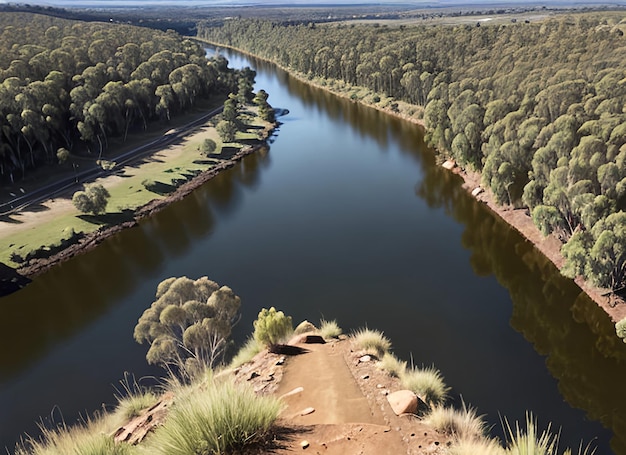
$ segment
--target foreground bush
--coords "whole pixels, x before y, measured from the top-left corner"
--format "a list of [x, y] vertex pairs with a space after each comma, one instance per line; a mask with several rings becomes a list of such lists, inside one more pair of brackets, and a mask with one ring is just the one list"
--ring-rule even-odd
[[210, 384], [204, 388], [180, 398], [172, 408], [164, 426], [158, 428], [146, 442], [141, 453], [156, 455], [186, 455], [231, 453], [247, 445], [260, 441], [265, 437], [281, 410], [282, 405], [278, 398], [256, 396], [252, 389], [234, 385], [231, 381], [220, 384]]
[[264, 308], [259, 313], [257, 318], [254, 322], [254, 338], [260, 344], [269, 347], [281, 343], [293, 333], [292, 317], [286, 315], [281, 311], [277, 311], [273, 306], [269, 310]]

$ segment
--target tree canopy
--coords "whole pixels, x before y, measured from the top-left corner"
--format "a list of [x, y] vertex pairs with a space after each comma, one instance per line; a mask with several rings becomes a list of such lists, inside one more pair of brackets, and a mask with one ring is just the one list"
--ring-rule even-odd
[[392, 98], [388, 107], [394, 107], [393, 98], [421, 105], [427, 133], [426, 140], [441, 153], [453, 157], [461, 166], [482, 172], [482, 184], [490, 188], [498, 203], [528, 208], [537, 226], [546, 234], [554, 233], [564, 242], [574, 241], [564, 252], [570, 273], [579, 273], [596, 283], [616, 289], [626, 284], [618, 253], [609, 247], [608, 235], [592, 234], [602, 231], [612, 215], [611, 228], [618, 240], [624, 221], [623, 214], [626, 209], [626, 60], [626, 19], [615, 12], [562, 15], [535, 23], [511, 23], [507, 25], [382, 27], [367, 25], [324, 25], [314, 27], [248, 19], [226, 21], [221, 27], [198, 26], [199, 36], [213, 42], [238, 47], [275, 62], [309, 79], [319, 78], [353, 86], [363, 86]]
[[113, 136], [125, 139], [130, 131], [146, 129], [151, 122], [165, 121], [195, 105], [198, 100], [213, 97], [225, 98], [228, 93], [242, 91], [242, 96], [248, 96], [254, 79], [254, 71], [236, 71], [228, 68], [226, 60], [221, 57], [209, 58], [201, 45], [172, 31], [165, 32], [125, 24], [71, 21], [33, 14], [4, 12], [0, 17], [0, 180], [12, 181], [23, 177], [34, 167], [57, 164], [57, 150], [62, 147], [73, 153], [81, 153], [84, 149], [101, 157]]
[[173, 366], [186, 373], [192, 372], [201, 366], [211, 367], [222, 358], [233, 327], [238, 319], [241, 301], [227, 286], [221, 286], [205, 277], [194, 280], [184, 277], [171, 277], [158, 284], [155, 300], [139, 319], [134, 331], [134, 339], [140, 344], [146, 343], [150, 345], [146, 358], [148, 363], [167, 366]]

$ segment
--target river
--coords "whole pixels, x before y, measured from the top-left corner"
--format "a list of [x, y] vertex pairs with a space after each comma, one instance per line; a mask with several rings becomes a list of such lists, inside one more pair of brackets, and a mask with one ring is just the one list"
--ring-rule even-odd
[[[238, 344], [252, 331], [252, 322], [261, 308], [273, 306], [300, 320], [336, 319], [346, 332], [364, 326], [381, 330], [393, 341], [395, 354], [416, 364], [440, 368], [456, 403], [462, 399], [484, 413], [496, 436], [502, 434], [501, 416], [524, 422], [527, 410], [537, 416], [540, 427], [561, 428], [561, 447], [593, 442], [598, 454], [626, 454], [626, 346], [616, 337], [610, 319], [525, 240], [461, 188], [461, 179], [439, 168], [415, 126], [300, 83], [267, 63], [253, 62], [257, 70], [256, 88], [268, 91], [270, 104], [289, 110], [267, 150], [253, 155], [139, 226], [112, 237], [95, 250], [75, 258], [42, 275], [22, 291], [0, 299], [0, 446], [12, 446], [23, 432], [36, 433], [36, 419], [73, 422], [80, 416], [115, 404], [114, 392], [126, 370], [139, 378], [162, 374], [145, 363], [146, 348], [132, 341], [133, 326], [153, 300], [157, 283], [170, 276], [207, 277], [232, 288], [242, 299], [242, 318], [234, 333]], [[234, 67], [247, 63], [241, 56], [227, 55]]]

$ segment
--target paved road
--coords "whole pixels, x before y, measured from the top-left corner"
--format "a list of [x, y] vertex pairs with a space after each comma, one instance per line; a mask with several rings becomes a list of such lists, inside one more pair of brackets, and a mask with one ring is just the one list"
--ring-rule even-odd
[[187, 124], [167, 132], [158, 138], [115, 157], [115, 168], [107, 170], [98, 167], [78, 173], [74, 176], [70, 176], [52, 184], [46, 185], [23, 195], [17, 196], [7, 202], [0, 204], [0, 216], [12, 214], [29, 206], [50, 199], [76, 185], [91, 181], [101, 176], [109, 174], [138, 159], [161, 150], [166, 146], [180, 139], [194, 129], [205, 124], [209, 119], [222, 111], [222, 106], [203, 115], [197, 119]]

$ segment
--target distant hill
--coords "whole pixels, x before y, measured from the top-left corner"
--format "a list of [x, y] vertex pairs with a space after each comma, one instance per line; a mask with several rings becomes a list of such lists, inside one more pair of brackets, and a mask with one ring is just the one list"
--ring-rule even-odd
[[[473, 1], [451, 0], [317, 0], [207, 0], [170, 0], [166, 2], [162, 0], [34, 0], [26, 2], [31, 5], [70, 7], [75, 8], [120, 8], [157, 7], [161, 6], [169, 8], [173, 6], [196, 7], [231, 7], [252, 6], [261, 7], [265, 6], [284, 7], [346, 6], [350, 7], [367, 6], [396, 6], [400, 8], [436, 8], [496, 6], [509, 7], [536, 5], [556, 6], [556, 7], [612, 5], [626, 6], [626, 0], [581, 0], [577, 1], [565, 0], [532, 1], [528, 2], [518, 1], [508, 2], [501, 0], [483, 0]], [[0, 4], [15, 3], [26, 3], [0, 0]]]

